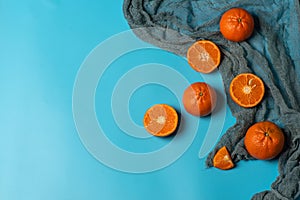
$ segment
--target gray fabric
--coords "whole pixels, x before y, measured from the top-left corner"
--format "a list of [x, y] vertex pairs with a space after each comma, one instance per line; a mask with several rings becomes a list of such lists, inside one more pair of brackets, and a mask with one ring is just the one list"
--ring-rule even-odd
[[[204, 39], [212, 40], [219, 46], [223, 55], [219, 70], [222, 76], [226, 92], [229, 106], [233, 115], [236, 119], [236, 123], [233, 127], [229, 128], [217, 144], [212, 152], [208, 155], [206, 163], [208, 167], [212, 167], [212, 159], [217, 150], [224, 145], [228, 148], [234, 161], [237, 162], [243, 159], [253, 159], [245, 150], [243, 141], [246, 130], [255, 122], [269, 120], [277, 124], [283, 129], [286, 136], [286, 144], [283, 152], [279, 157], [279, 175], [271, 186], [271, 190], [258, 193], [251, 199], [275, 200], [294, 199], [299, 196], [300, 180], [300, 151], [299, 147], [300, 127], [300, 69], [299, 2], [294, 0], [285, 1], [279, 0], [242, 0], [238, 1], [228, 0], [197, 0], [125, 0], [123, 8], [126, 19], [132, 29], [147, 27], [147, 29], [135, 30], [135, 32], [141, 39], [184, 57], [188, 48], [195, 40]], [[233, 77], [243, 72], [252, 72], [262, 78], [266, 87], [266, 93], [263, 102], [256, 107], [248, 109], [242, 108], [234, 103], [229, 96], [228, 88]], [[236, 43], [225, 40], [220, 33], [218, 25], [222, 13], [232, 7], [243, 7], [253, 15], [255, 20], [255, 30], [251, 38], [241, 43]]]

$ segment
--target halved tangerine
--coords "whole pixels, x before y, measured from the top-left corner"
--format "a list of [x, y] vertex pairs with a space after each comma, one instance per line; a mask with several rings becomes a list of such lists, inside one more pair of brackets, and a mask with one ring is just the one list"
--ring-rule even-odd
[[144, 124], [145, 129], [151, 134], [155, 136], [159, 136], [162, 137], [167, 136], [171, 134], [176, 130], [178, 123], [178, 115], [175, 109], [172, 107], [166, 104], [156, 104], [147, 110], [144, 116], [143, 122]]
[[264, 84], [262, 80], [257, 76], [251, 73], [242, 73], [235, 77], [232, 81], [230, 85], [230, 95], [233, 101], [239, 105], [248, 108], [253, 107], [260, 103], [262, 101], [265, 91]]
[[198, 40], [200, 41], [196, 41], [193, 45], [189, 47], [187, 54], [187, 59], [190, 66], [195, 70], [202, 73], [209, 73], [213, 71], [218, 67], [220, 63], [221, 55], [220, 51], [217, 45], [211, 41], [207, 40]]
[[214, 167], [224, 170], [226, 170], [230, 169], [234, 167], [234, 164], [230, 155], [226, 147], [227, 146], [224, 146], [218, 150], [213, 159], [213, 163]]

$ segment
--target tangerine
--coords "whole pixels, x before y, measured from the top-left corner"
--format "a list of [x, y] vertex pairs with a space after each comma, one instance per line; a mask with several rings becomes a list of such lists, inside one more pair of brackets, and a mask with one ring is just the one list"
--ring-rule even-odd
[[239, 105], [248, 108], [253, 107], [260, 103], [263, 98], [265, 91], [264, 84], [262, 80], [257, 76], [251, 73], [244, 73], [237, 75], [231, 82], [229, 90], [230, 95], [233, 101]]
[[249, 128], [246, 133], [244, 141], [244, 144], [249, 154], [256, 159], [267, 160], [274, 158], [281, 152], [284, 146], [284, 142], [285, 140], [284, 135], [281, 129], [275, 124], [269, 121], [262, 121], [264, 122], [260, 122], [256, 123]]
[[238, 42], [244, 41], [252, 35], [254, 28], [254, 20], [252, 16], [249, 12], [244, 9], [240, 8], [232, 8], [224, 13], [222, 16], [219, 24], [221, 33], [224, 37], [225, 38], [231, 41]]
[[226, 146], [224, 146], [218, 150], [213, 159], [213, 166], [220, 169], [225, 170], [226, 170], [230, 169], [234, 167], [234, 164], [230, 155], [230, 154], [227, 149]]
[[166, 104], [156, 104], [147, 110], [144, 116], [143, 122], [144, 124], [145, 129], [151, 134], [155, 136], [159, 136], [162, 137], [167, 136], [171, 134], [176, 130], [178, 123], [178, 115], [175, 109], [172, 107]]
[[209, 73], [213, 71], [218, 67], [220, 63], [221, 55], [220, 51], [217, 45], [211, 41], [205, 40], [198, 40], [200, 41], [196, 41], [193, 45], [189, 47], [187, 54], [187, 59], [190, 66], [195, 70], [202, 73]]
[[185, 90], [182, 98], [183, 104], [187, 112], [193, 115], [198, 116], [205, 116], [211, 113], [215, 107], [217, 102], [217, 96], [215, 90], [208, 84], [204, 82], [195, 82], [186, 88]]

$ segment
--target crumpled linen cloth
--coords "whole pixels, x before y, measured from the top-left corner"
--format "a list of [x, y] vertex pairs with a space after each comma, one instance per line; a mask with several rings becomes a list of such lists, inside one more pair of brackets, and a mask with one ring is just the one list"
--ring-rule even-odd
[[[208, 167], [212, 167], [212, 158], [220, 147], [226, 145], [235, 163], [241, 160], [253, 159], [246, 151], [243, 142], [246, 130], [256, 122], [267, 120], [274, 122], [282, 128], [286, 137], [286, 142], [284, 150], [279, 156], [278, 165], [279, 175], [272, 184], [270, 190], [259, 192], [251, 198], [255, 200], [288, 200], [295, 199], [299, 196], [300, 184], [300, 150], [299, 146], [300, 136], [300, 48], [299, 0], [241, 0], [237, 1], [229, 0], [124, 0], [123, 9], [126, 20], [137, 36], [143, 40], [179, 55], [185, 56], [188, 48], [192, 43], [200, 39], [206, 39], [214, 42], [220, 47], [223, 57], [218, 69], [222, 76], [229, 106], [233, 115], [236, 119], [236, 123], [228, 129], [208, 156], [206, 162]], [[256, 74], [264, 81], [266, 91], [263, 101], [257, 106], [253, 108], [243, 108], [234, 103], [229, 96], [229, 85], [232, 79], [237, 75], [245, 72], [250, 72]], [[231, 7], [241, 7], [247, 10], [253, 15], [255, 22], [255, 29], [253, 35], [248, 40], [238, 43], [229, 41], [223, 38], [219, 30], [219, 21], [222, 14]]]

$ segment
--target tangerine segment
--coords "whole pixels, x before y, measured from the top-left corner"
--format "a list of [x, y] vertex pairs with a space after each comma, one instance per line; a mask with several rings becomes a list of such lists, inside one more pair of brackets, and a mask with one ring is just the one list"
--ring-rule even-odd
[[232, 81], [230, 85], [230, 95], [233, 101], [239, 105], [248, 108], [253, 107], [260, 103], [263, 98], [265, 91], [264, 84], [262, 80], [257, 76], [251, 73], [242, 73], [235, 77]]
[[213, 163], [214, 167], [224, 170], [226, 170], [230, 169], [234, 167], [234, 164], [230, 155], [226, 147], [227, 146], [224, 146], [218, 150], [213, 159]]
[[145, 129], [150, 133], [155, 136], [160, 136], [162, 137], [167, 136], [171, 134], [176, 130], [178, 122], [178, 115], [175, 109], [172, 107], [166, 104], [156, 104], [147, 110], [144, 116], [144, 120], [143, 121]]
[[220, 64], [221, 54], [219, 49], [216, 44], [210, 41], [206, 40], [202, 40], [195, 42], [188, 50], [187, 55], [187, 59], [190, 66], [195, 70], [202, 73], [209, 73], [216, 69], [219, 65]]

